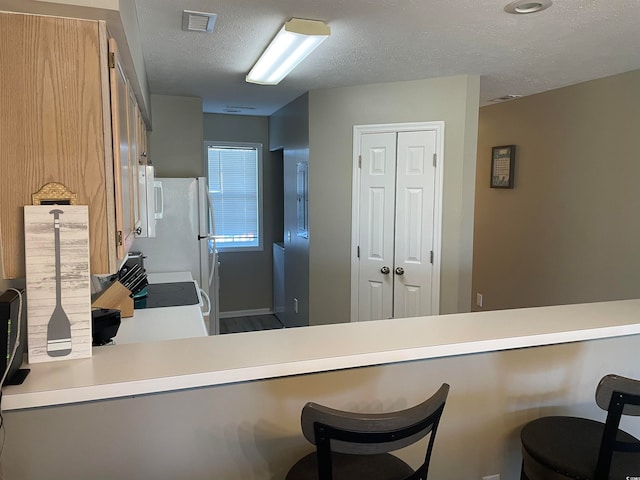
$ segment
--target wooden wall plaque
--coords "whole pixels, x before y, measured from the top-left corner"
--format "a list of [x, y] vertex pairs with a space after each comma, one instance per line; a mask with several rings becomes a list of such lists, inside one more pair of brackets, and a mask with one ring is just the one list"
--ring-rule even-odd
[[88, 206], [54, 205], [24, 206], [26, 287], [27, 297], [27, 337], [29, 363], [35, 363], [89, 357], [92, 351], [91, 306], [89, 258]]

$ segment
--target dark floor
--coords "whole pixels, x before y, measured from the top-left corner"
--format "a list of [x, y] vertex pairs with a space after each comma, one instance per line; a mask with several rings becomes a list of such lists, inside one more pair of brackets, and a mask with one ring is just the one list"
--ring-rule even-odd
[[256, 315], [258, 316], [253, 316], [229, 318], [220, 318], [220, 334], [235, 333], [285, 328], [284, 326], [275, 315]]

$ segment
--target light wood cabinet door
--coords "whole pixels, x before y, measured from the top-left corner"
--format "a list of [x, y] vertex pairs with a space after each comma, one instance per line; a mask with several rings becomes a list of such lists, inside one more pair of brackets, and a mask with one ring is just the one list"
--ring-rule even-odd
[[32, 204], [31, 195], [47, 183], [59, 182], [78, 195], [78, 203], [89, 205], [90, 263], [92, 273], [110, 273], [116, 269], [113, 209], [114, 191], [108, 87], [106, 26], [101, 22], [1, 12], [0, 17], [0, 167], [0, 236], [2, 247], [2, 275], [6, 278], [24, 278], [24, 235], [23, 206]]
[[139, 234], [141, 221], [140, 217], [139, 198], [140, 193], [139, 190], [138, 171], [140, 152], [139, 123], [139, 111], [135, 97], [129, 85], [128, 90], [129, 99], [128, 110], [129, 140], [130, 139], [129, 157], [131, 194], [130, 202], [130, 206], [132, 214], [132, 228], [135, 234]]
[[119, 61], [117, 47], [114, 39], [109, 39], [110, 68], [109, 72], [110, 82], [112, 130], [113, 140], [113, 157], [115, 192], [115, 203], [117, 244], [117, 258], [121, 260], [125, 258], [134, 238], [135, 219], [134, 212], [134, 186], [132, 181], [133, 171], [132, 159], [133, 155], [130, 134], [130, 123], [129, 106], [130, 102], [129, 91], [126, 77]]
[[142, 115], [138, 109], [138, 135], [139, 165], [150, 165], [151, 163], [148, 153], [148, 148], [147, 131], [145, 123], [143, 119]]

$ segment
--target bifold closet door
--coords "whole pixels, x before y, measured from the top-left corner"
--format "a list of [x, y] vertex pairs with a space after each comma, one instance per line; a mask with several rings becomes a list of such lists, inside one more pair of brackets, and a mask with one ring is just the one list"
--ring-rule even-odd
[[435, 183], [435, 168], [433, 160], [436, 146], [436, 135], [434, 131], [398, 132], [395, 214], [394, 273], [393, 317], [410, 317], [431, 315], [432, 270], [431, 255], [433, 247], [434, 199]]
[[393, 317], [393, 272], [395, 205], [395, 189], [397, 134], [393, 133], [362, 134], [361, 145], [359, 237], [360, 257], [359, 262], [358, 299], [359, 321], [389, 318]]
[[436, 132], [426, 130], [413, 132], [391, 132], [364, 134], [361, 139], [360, 152], [362, 159], [360, 174], [359, 244], [360, 250], [358, 292], [358, 306], [359, 320], [366, 320], [427, 315], [431, 314], [431, 278], [432, 272], [431, 255], [433, 235], [434, 189], [435, 170], [433, 163], [436, 145]]

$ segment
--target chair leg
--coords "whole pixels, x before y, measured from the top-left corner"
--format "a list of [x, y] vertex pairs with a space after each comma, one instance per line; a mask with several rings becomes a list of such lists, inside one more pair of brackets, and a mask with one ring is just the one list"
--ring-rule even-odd
[[521, 475], [520, 480], [529, 480], [529, 479], [525, 473], [524, 468], [524, 460], [523, 460], [521, 468]]

